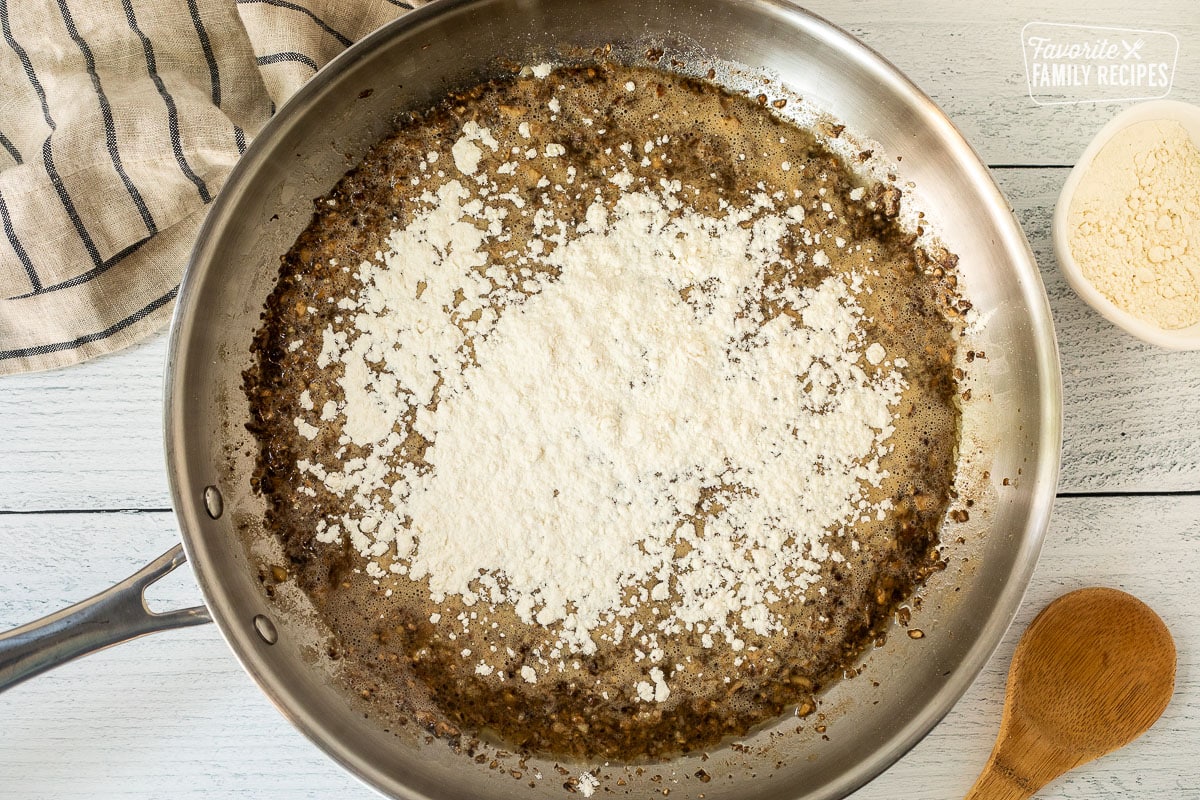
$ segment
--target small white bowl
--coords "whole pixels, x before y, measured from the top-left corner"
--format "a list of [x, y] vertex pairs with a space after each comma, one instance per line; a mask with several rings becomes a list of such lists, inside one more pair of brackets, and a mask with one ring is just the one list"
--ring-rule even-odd
[[1124, 311], [1105, 296], [1083, 275], [1070, 250], [1068, 219], [1070, 205], [1077, 187], [1098, 153], [1119, 131], [1138, 123], [1157, 120], [1177, 121], [1185, 128], [1193, 142], [1200, 148], [1200, 107], [1178, 101], [1156, 100], [1128, 107], [1105, 125], [1090, 143], [1068, 177], [1055, 207], [1052, 226], [1053, 243], [1060, 269], [1075, 292], [1105, 318], [1137, 338], [1164, 348], [1179, 350], [1200, 350], [1200, 323], [1189, 327], [1171, 330], [1161, 328]]

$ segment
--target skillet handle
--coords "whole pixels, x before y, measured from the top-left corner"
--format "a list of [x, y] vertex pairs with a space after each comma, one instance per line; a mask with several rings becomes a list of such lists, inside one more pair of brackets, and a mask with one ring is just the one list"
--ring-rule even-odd
[[186, 561], [181, 545], [177, 544], [153, 562], [118, 584], [88, 599], [36, 621], [0, 634], [0, 693], [25, 680], [80, 656], [156, 631], [201, 624], [212, 621], [207, 608], [200, 606], [160, 614], [149, 611], [144, 598], [145, 589]]

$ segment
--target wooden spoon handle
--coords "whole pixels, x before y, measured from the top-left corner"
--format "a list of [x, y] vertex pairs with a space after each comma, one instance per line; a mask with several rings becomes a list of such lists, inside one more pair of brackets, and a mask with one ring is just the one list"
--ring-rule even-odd
[[966, 800], [1027, 800], [1048, 783], [1071, 767], [1089, 759], [1076, 759], [1050, 744], [1024, 721], [1006, 710], [994, 748], [978, 780], [966, 796]]
[[974, 785], [967, 794], [965, 800], [1027, 800], [1041, 787], [1030, 787], [1027, 781], [1001, 765], [993, 758], [987, 764]]

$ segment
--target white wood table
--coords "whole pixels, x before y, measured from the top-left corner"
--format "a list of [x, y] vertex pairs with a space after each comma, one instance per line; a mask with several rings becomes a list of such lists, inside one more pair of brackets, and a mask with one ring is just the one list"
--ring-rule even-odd
[[[1200, 104], [1200, 8], [1191, 0], [1108, 0], [1083, 5], [1063, 0], [895, 4], [881, 0], [847, 5], [821, 0], [812, 9], [855, 33], [901, 68], [945, 109], [988, 163], [1022, 223], [1038, 258], [1052, 304], [1062, 356], [1065, 397], [1065, 439], [1059, 497], [1045, 549], [1016, 623], [975, 685], [926, 740], [855, 798], [961, 798], [986, 760], [998, 725], [1008, 662], [1018, 636], [1041, 606], [1068, 590], [1088, 585], [1112, 585], [1136, 594], [1157, 610], [1175, 634], [1179, 655], [1176, 695], [1161, 721], [1136, 743], [1053, 783], [1040, 796], [1048, 798], [1200, 798], [1200, 613], [1192, 576], [1200, 567], [1200, 353], [1170, 353], [1136, 342], [1107, 323], [1072, 294], [1057, 269], [1048, 232], [1051, 210], [1069, 168], [1094, 133], [1125, 104], [1035, 105], [1028, 96], [1019, 32], [1031, 20], [1169, 30], [1181, 42], [1173, 98]], [[85, 798], [367, 798], [373, 794], [317, 751], [276, 712], [240, 668], [212, 625], [148, 637], [70, 664], [0, 695], [0, 799]], [[161, 384], [166, 338], [162, 334], [139, 347], [71, 369], [0, 380], [0, 629], [20, 624], [84, 598], [124, 577], [178, 540], [167, 491], [160, 435]], [[196, 604], [200, 596], [186, 570], [154, 589], [161, 607]]]

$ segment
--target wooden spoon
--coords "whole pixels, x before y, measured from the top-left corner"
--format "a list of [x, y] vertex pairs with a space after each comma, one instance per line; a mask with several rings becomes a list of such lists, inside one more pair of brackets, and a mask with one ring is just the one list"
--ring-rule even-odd
[[1146, 604], [1121, 591], [1104, 588], [1087, 588], [1064, 595], [1050, 604], [1035, 618], [1016, 648], [1011, 665], [1000, 732], [988, 762], [966, 800], [1023, 800], [1063, 773], [1128, 744], [1151, 727], [1165, 709], [1173, 693], [1176, 661], [1175, 643], [1164, 623]]

